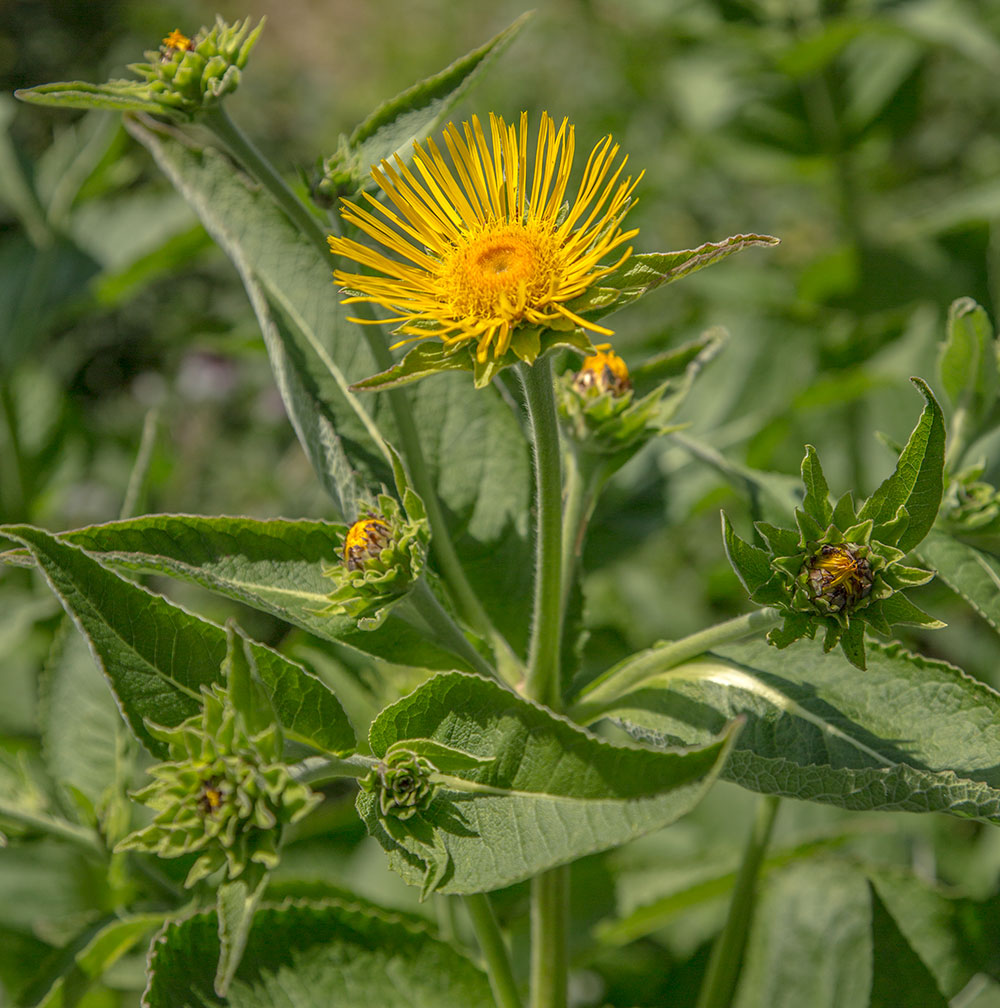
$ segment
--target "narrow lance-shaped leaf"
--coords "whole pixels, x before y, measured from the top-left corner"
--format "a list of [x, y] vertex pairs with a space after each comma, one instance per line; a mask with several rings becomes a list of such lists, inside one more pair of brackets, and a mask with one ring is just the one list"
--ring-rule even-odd
[[[167, 747], [148, 731], [146, 720], [172, 728], [201, 710], [200, 687], [223, 680], [227, 643], [225, 631], [108, 570], [82, 550], [31, 526], [2, 526], [1, 534], [26, 546], [51, 587], [87, 639], [116, 696], [122, 713], [136, 737], [155, 755], [164, 759]], [[354, 749], [354, 733], [340, 703], [325, 685], [302, 667], [261, 645], [251, 642], [251, 651], [260, 677], [288, 737], [337, 754]]]
[[715, 738], [702, 748], [670, 753], [611, 744], [488, 680], [459, 673], [439, 675], [378, 715], [369, 733], [373, 755], [383, 759], [389, 750], [406, 750], [406, 739], [435, 741], [489, 762], [456, 770], [435, 785], [432, 801], [421, 811], [398, 817], [380, 812], [378, 795], [362, 790], [357, 805], [371, 832], [387, 850], [391, 866], [409, 883], [453, 893], [481, 892], [503, 887], [553, 866], [613, 846], [675, 820], [695, 805], [715, 778], [728, 752], [727, 740]]
[[486, 976], [453, 947], [431, 936], [425, 922], [411, 916], [368, 906], [331, 900], [314, 903], [298, 902], [258, 909], [242, 960], [234, 975], [227, 1003], [218, 998], [213, 987], [220, 948], [215, 914], [202, 913], [168, 924], [154, 942], [150, 953], [150, 978], [142, 1003], [150, 1008], [192, 1008], [228, 1004], [249, 1008], [272, 1008], [279, 1003], [302, 1008], [329, 1008], [333, 991], [341, 1003], [357, 1005], [405, 1005], [409, 1008], [467, 1008], [493, 1003]]
[[345, 527], [322, 521], [273, 519], [267, 520], [221, 516], [152, 515], [60, 533], [60, 538], [99, 556], [102, 563], [120, 570], [164, 574], [196, 584], [283, 619], [316, 635], [396, 663], [443, 670], [464, 666], [464, 661], [417, 631], [391, 611], [382, 625], [371, 631], [358, 631], [355, 619], [324, 613], [334, 584], [323, 570], [340, 561]]
[[948, 664], [910, 654], [898, 645], [868, 644], [868, 667], [864, 675], [838, 654], [823, 654], [818, 642], [802, 641], [781, 652], [761, 641], [719, 649], [718, 655], [672, 669], [620, 699], [608, 713], [644, 744], [703, 744], [736, 714], [748, 718], [723, 775], [748, 789], [861, 810], [935, 811], [1000, 822], [1000, 773], [996, 757], [1000, 741], [1000, 694]]
[[802, 479], [805, 490], [803, 509], [824, 529], [830, 524], [834, 512], [829, 501], [829, 489], [817, 454], [813, 446], [807, 445], [801, 468]]
[[773, 575], [766, 551], [747, 543], [736, 534], [726, 515], [722, 512], [722, 525], [724, 544], [727, 556], [734, 570], [750, 596], [757, 592]]
[[870, 518], [878, 525], [891, 522], [900, 506], [905, 507], [910, 518], [895, 545], [906, 553], [921, 542], [935, 521], [942, 496], [945, 441], [945, 430], [942, 412], [927, 384], [919, 378], [912, 378], [927, 403], [919, 420], [901, 454], [894, 472], [885, 480], [860, 509], [858, 517], [860, 521]]

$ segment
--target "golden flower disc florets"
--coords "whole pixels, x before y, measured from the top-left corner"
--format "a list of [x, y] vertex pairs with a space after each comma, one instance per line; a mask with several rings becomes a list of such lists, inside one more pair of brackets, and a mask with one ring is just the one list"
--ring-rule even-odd
[[391, 542], [391, 534], [388, 525], [380, 519], [369, 517], [356, 521], [349, 529], [344, 541], [343, 552], [344, 563], [348, 570], [357, 570], [363, 567], [367, 558], [379, 555]]
[[848, 608], [869, 594], [873, 584], [871, 564], [861, 553], [861, 548], [852, 544], [837, 545], [825, 544], [808, 562], [808, 580], [813, 599], [823, 600], [829, 608], [838, 611]]
[[194, 48], [194, 44], [192, 39], [183, 34], [180, 30], [175, 29], [166, 36], [162, 41], [162, 45], [169, 50], [188, 51]]
[[[397, 158], [372, 168], [372, 175], [387, 197], [385, 204], [366, 194], [370, 210], [344, 201], [343, 219], [366, 233], [397, 259], [348, 238], [329, 237], [330, 248], [380, 275], [335, 271], [334, 277], [352, 292], [344, 303], [372, 302], [392, 311], [400, 333], [417, 339], [435, 337], [452, 346], [475, 342], [476, 360], [499, 359], [510, 349], [512, 332], [519, 324], [562, 329], [578, 327], [609, 336], [611, 331], [574, 313], [567, 305], [622, 263], [632, 250], [616, 251], [638, 233], [619, 228], [638, 179], [621, 178], [627, 158], [616, 165], [619, 149], [607, 136], [592, 151], [575, 198], [566, 199], [574, 151], [574, 131], [564, 118], [560, 125], [543, 113], [534, 156], [529, 158], [527, 115], [522, 113], [518, 129], [490, 114], [489, 142], [476, 116], [460, 130], [452, 123], [444, 131], [448, 161], [433, 140], [414, 145], [414, 171]], [[610, 263], [603, 262], [612, 251], [617, 254]]]

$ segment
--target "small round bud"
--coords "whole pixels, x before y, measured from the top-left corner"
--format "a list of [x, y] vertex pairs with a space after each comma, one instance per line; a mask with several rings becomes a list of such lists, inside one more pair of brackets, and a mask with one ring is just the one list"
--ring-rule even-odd
[[872, 569], [868, 560], [862, 554], [862, 548], [852, 544], [835, 545], [826, 543], [807, 563], [809, 588], [813, 600], [830, 610], [838, 612], [851, 607], [870, 593], [873, 584]]
[[391, 816], [403, 820], [409, 819], [417, 812], [427, 808], [434, 796], [435, 787], [430, 778], [435, 769], [428, 759], [406, 750], [398, 750], [389, 754], [384, 761], [379, 763], [370, 776], [361, 783], [367, 791], [378, 791], [380, 813], [384, 816]]
[[378, 557], [391, 543], [391, 535], [389, 527], [385, 522], [372, 516], [357, 520], [350, 528], [345, 538], [343, 550], [343, 561], [348, 571], [361, 570], [368, 559]]
[[584, 359], [582, 366], [573, 381], [574, 388], [582, 395], [594, 387], [601, 394], [609, 392], [616, 397], [620, 397], [633, 388], [626, 363], [611, 349], [610, 344], [603, 344], [596, 347], [597, 353]]

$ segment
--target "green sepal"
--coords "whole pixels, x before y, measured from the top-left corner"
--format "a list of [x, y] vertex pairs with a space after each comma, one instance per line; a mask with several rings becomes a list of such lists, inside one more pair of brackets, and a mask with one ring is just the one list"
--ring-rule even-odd
[[722, 531], [726, 554], [732, 567], [750, 596], [754, 596], [772, 578], [772, 570], [767, 552], [742, 540], [734, 531], [725, 513], [721, 511]]
[[829, 501], [829, 489], [817, 454], [813, 446], [806, 444], [806, 452], [801, 465], [801, 474], [805, 492], [803, 503], [803, 510], [818, 523], [819, 527], [825, 528], [831, 524], [833, 517], [833, 510]]
[[801, 547], [799, 536], [796, 532], [775, 526], [765, 521], [755, 522], [755, 527], [760, 534], [767, 542], [772, 554], [776, 556], [787, 556], [797, 554]]
[[767, 641], [779, 649], [784, 649], [802, 637], [813, 637], [815, 633], [815, 619], [806, 614], [800, 613], [788, 613], [781, 627], [777, 627], [768, 632]]
[[824, 534], [825, 528], [818, 523], [811, 515], [800, 509], [796, 508], [794, 512], [794, 517], [800, 533], [800, 539], [802, 543], [806, 543], [819, 540]]
[[903, 538], [910, 523], [909, 513], [905, 505], [900, 505], [896, 513], [890, 521], [874, 525], [872, 531], [872, 537], [885, 544], [896, 544]]
[[853, 500], [853, 495], [851, 491], [846, 491], [838, 500], [834, 507], [831, 519], [831, 523], [838, 528], [846, 528], [857, 523], [857, 512]]
[[332, 206], [338, 197], [354, 198], [362, 191], [373, 187], [370, 172], [371, 166], [394, 156], [409, 162], [413, 140], [420, 140], [435, 130], [487, 66], [505, 50], [531, 16], [529, 11], [487, 42], [466, 54], [436, 75], [415, 84], [380, 106], [359, 125], [349, 137], [340, 136], [337, 151], [322, 163], [318, 180], [313, 184], [313, 195], [317, 203]]
[[861, 617], [874, 631], [885, 636], [891, 636], [891, 622], [897, 622], [886, 618], [884, 607], [890, 596], [878, 599], [866, 606]]
[[590, 320], [595, 320], [636, 300], [659, 287], [720, 261], [732, 254], [751, 247], [770, 247], [778, 244], [780, 239], [767, 235], [746, 234], [732, 236], [719, 242], [708, 242], [694, 249], [671, 252], [633, 255], [620, 266], [579, 297], [568, 303], [567, 307], [576, 314]]
[[942, 495], [945, 446], [945, 430], [942, 412], [928, 386], [921, 378], [911, 378], [926, 401], [926, 405], [898, 460], [895, 470], [879, 487], [860, 509], [859, 519], [870, 518], [877, 524], [890, 522], [902, 504], [906, 508], [911, 520], [896, 545], [906, 553], [919, 544], [930, 530], [937, 515]]
[[864, 623], [859, 620], [852, 620], [839, 636], [839, 642], [842, 652], [851, 664], [863, 671], [866, 667], [866, 659], [864, 637]]
[[[226, 623], [227, 653], [221, 668], [226, 677], [226, 688], [233, 706], [242, 718], [248, 732], [252, 736], [272, 728], [280, 733], [280, 725], [269, 696], [265, 690], [258, 674], [255, 660], [247, 639], [232, 620]], [[283, 743], [283, 739], [279, 744], [279, 751]]]
[[915, 605], [903, 594], [897, 593], [881, 602], [881, 606], [887, 621], [893, 624], [898, 624], [922, 627], [928, 629], [939, 629], [945, 627], [945, 623], [931, 616]]

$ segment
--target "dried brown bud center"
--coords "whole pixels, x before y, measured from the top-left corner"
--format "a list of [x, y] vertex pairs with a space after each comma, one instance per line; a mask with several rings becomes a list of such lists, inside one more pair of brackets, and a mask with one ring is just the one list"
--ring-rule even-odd
[[596, 347], [597, 353], [586, 358], [574, 379], [574, 387], [578, 392], [583, 393], [592, 388], [597, 388], [601, 393], [608, 392], [615, 396], [621, 396], [633, 387], [626, 364], [607, 344]]
[[869, 594], [873, 583], [871, 566], [867, 559], [858, 554], [859, 547], [850, 544], [840, 545], [825, 544], [810, 561], [808, 579], [813, 599], [823, 599], [830, 608], [839, 611], [854, 605]]
[[391, 533], [388, 525], [381, 520], [373, 517], [368, 517], [359, 520], [352, 525], [346, 536], [343, 549], [343, 561], [348, 570], [353, 571], [363, 568], [367, 559], [375, 557], [391, 544]]

